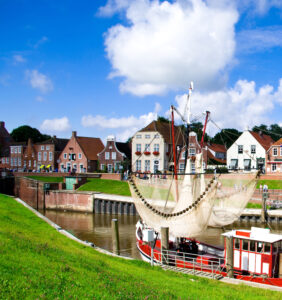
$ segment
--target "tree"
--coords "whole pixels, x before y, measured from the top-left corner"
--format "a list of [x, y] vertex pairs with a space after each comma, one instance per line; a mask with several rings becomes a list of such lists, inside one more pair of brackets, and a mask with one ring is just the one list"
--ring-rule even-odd
[[34, 143], [41, 142], [51, 138], [49, 135], [41, 134], [39, 130], [35, 128], [33, 128], [27, 125], [23, 125], [13, 130], [11, 134], [15, 142], [27, 142], [30, 137]]
[[170, 122], [169, 119], [166, 118], [161, 116], [158, 116], [157, 121], [158, 122], [169, 123]]
[[272, 124], [268, 127], [267, 125], [263, 124], [259, 125], [261, 126], [255, 126], [251, 129], [255, 132], [260, 132], [260, 131], [264, 134], [271, 136], [271, 138], [275, 141], [282, 137], [282, 127], [277, 124]]
[[226, 128], [228, 129], [223, 129], [214, 136], [211, 140], [212, 143], [225, 145], [226, 149], [228, 149], [237, 139], [241, 134], [243, 132], [241, 132], [236, 129], [230, 128]]

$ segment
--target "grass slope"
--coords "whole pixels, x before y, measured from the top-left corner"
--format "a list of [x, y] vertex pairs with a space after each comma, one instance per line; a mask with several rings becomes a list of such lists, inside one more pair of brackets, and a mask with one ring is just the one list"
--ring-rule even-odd
[[260, 187], [260, 183], [263, 187], [264, 184], [267, 184], [269, 189], [282, 189], [282, 180], [259, 180], [256, 187], [258, 189]]
[[95, 191], [104, 193], [121, 195], [126, 196], [131, 196], [131, 194], [129, 188], [128, 183], [123, 181], [104, 179], [94, 178], [87, 178], [87, 183], [78, 188], [79, 191]]
[[0, 195], [0, 299], [37, 299], [41, 298], [50, 299], [141, 299], [278, 299], [281, 293], [266, 290], [253, 288], [240, 285], [229, 285], [215, 281], [161, 270], [158, 266], [153, 268], [149, 264], [139, 261], [129, 261], [105, 255], [75, 242], [63, 236], [27, 209], [8, 196]]
[[34, 179], [40, 181], [51, 183], [55, 182], [55, 183], [59, 182], [63, 182], [63, 177], [55, 177], [39, 176], [26, 176], [29, 178]]

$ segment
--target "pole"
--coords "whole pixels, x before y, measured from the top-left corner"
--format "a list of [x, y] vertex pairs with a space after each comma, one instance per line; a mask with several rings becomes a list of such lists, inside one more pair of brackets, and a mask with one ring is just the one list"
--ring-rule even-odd
[[191, 106], [191, 102], [190, 98], [192, 93], [193, 87], [193, 82], [191, 82], [190, 85], [188, 94], [187, 99], [187, 103], [185, 109], [186, 110], [187, 108], [187, 119], [186, 136], [186, 145], [185, 156], [185, 160], [184, 169], [186, 173], [186, 166], [188, 157], [189, 143], [190, 125]]
[[263, 192], [262, 197], [262, 202], [261, 217], [261, 221], [262, 223], [266, 223], [267, 216], [266, 209], [266, 202], [268, 198], [268, 194], [267, 192]]
[[154, 266], [154, 242], [149, 243], [151, 244], [151, 266]]
[[201, 141], [201, 149], [203, 146], [205, 133], [208, 119], [210, 112], [208, 111], [206, 111], [205, 125], [204, 126], [203, 133]]
[[169, 228], [167, 227], [161, 227], [161, 242], [162, 260], [162, 264], [168, 264], [168, 260], [167, 262], [168, 257], [167, 252], [169, 249]]
[[233, 236], [227, 236], [225, 241], [226, 243], [226, 266], [227, 276], [230, 278], [234, 278], [234, 268], [233, 261]]
[[112, 237], [113, 249], [113, 253], [118, 254], [116, 255], [120, 255], [120, 252], [119, 237], [118, 220], [116, 219], [112, 219]]

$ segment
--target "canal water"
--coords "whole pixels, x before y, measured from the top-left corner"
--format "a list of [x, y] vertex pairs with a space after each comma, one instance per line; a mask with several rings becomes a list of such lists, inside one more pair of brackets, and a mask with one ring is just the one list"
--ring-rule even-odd
[[[112, 252], [112, 242], [111, 219], [118, 219], [120, 240], [121, 255], [138, 259], [142, 259], [136, 247], [135, 226], [139, 218], [138, 216], [118, 215], [83, 213], [74, 212], [52, 211], [45, 211], [44, 215], [58, 225], [71, 233], [80, 239], [85, 241], [92, 242], [97, 246]], [[208, 229], [196, 238], [196, 239], [202, 242], [222, 247], [224, 246], [224, 241], [221, 235], [223, 232], [232, 229], [249, 229], [251, 226], [264, 227], [258, 223], [237, 222], [223, 229], [219, 228], [206, 228]], [[282, 224], [272, 223], [270, 225], [273, 233], [282, 233]]]

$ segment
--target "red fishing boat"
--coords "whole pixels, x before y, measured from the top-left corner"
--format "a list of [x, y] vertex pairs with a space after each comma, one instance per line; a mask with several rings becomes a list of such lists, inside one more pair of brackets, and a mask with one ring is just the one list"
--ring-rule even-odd
[[225, 238], [225, 247], [221, 248], [206, 244], [190, 238], [182, 238], [169, 241], [167, 250], [162, 249], [161, 240], [153, 229], [148, 228], [140, 220], [136, 226], [137, 247], [144, 261], [159, 264], [168, 265], [178, 269], [189, 269], [195, 271], [191, 274], [211, 274], [212, 277], [219, 278], [228, 276], [227, 259], [227, 238], [231, 238], [233, 263], [232, 276], [237, 279], [282, 287], [282, 235], [270, 233], [270, 229], [265, 229], [253, 227], [249, 230], [234, 230], [222, 234]]

